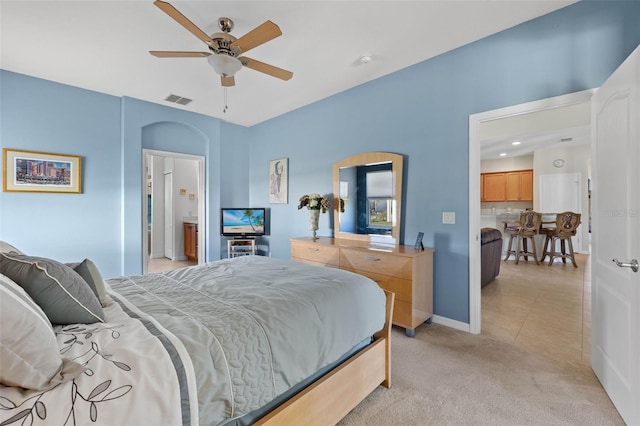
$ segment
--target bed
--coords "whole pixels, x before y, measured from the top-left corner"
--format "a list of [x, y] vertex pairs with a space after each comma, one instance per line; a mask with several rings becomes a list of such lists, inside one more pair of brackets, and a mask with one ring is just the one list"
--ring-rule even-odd
[[[102, 280], [94, 264], [87, 260], [71, 265], [6, 250], [0, 254], [2, 362], [0, 396], [0, 421], [4, 424], [156, 424], [160, 425], [335, 424], [379, 385], [390, 387], [390, 317], [393, 307], [393, 294], [384, 292], [371, 280], [349, 272], [259, 256], [249, 256], [219, 261], [163, 273]], [[24, 357], [14, 360], [5, 351], [7, 345], [27, 345], [17, 351], [37, 352], [34, 365], [50, 362], [55, 374], [20, 374]], [[88, 289], [61, 288], [62, 277]], [[37, 290], [49, 285], [60, 294], [38, 294]], [[75, 312], [81, 318], [67, 318]], [[29, 284], [38, 280], [37, 289]]]

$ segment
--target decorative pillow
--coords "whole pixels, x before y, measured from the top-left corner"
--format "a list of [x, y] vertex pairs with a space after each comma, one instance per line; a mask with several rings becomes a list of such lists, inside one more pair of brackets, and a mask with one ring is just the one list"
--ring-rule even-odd
[[0, 273], [0, 382], [5, 385], [38, 390], [44, 390], [56, 384], [70, 380], [80, 375], [86, 369], [81, 365], [61, 357], [57, 341], [51, 324], [42, 310], [29, 296], [23, 289], [7, 277]]
[[14, 252], [20, 254], [25, 254], [19, 250], [15, 247], [10, 244], [3, 241], [0, 241], [0, 253], [5, 253]]
[[95, 264], [90, 259], [85, 259], [79, 263], [66, 263], [66, 265], [72, 268], [76, 272], [85, 280], [100, 302], [102, 307], [107, 307], [107, 299], [104, 280]]
[[12, 253], [0, 253], [0, 272], [19, 284], [42, 309], [53, 324], [67, 324], [104, 322], [104, 314], [99, 301], [89, 286], [78, 273], [69, 267], [54, 260]]

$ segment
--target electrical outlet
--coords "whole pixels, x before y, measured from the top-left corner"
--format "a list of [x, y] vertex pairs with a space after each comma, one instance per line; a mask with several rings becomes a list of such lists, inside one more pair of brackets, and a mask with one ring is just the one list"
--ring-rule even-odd
[[442, 223], [445, 224], [455, 224], [455, 212], [443, 212], [442, 217]]

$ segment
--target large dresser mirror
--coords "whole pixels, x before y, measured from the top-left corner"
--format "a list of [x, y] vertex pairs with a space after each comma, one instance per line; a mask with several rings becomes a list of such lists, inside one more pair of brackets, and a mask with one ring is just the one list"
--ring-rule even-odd
[[403, 156], [399, 154], [380, 152], [371, 152], [354, 155], [336, 163], [333, 168], [335, 238], [369, 241], [374, 240], [378, 242], [398, 245], [400, 240], [402, 198], [403, 164]]

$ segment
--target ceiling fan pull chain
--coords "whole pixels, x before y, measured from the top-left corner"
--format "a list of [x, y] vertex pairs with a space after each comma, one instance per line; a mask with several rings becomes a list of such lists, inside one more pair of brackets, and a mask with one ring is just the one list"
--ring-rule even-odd
[[224, 87], [224, 106], [223, 113], [227, 113], [226, 112], [228, 108], [227, 97], [227, 87]]

